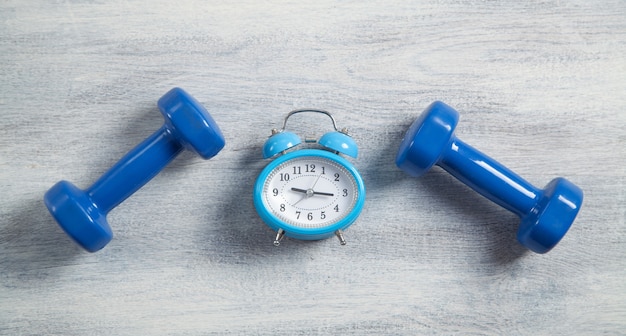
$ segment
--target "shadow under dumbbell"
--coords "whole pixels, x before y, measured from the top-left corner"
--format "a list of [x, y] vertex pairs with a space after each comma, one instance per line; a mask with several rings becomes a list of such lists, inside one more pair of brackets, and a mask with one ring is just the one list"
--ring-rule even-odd
[[40, 197], [29, 201], [17, 208], [5, 218], [5, 222], [0, 227], [0, 264], [4, 265], [2, 271], [5, 277], [13, 278], [26, 276], [30, 279], [44, 279], [58, 275], [63, 266], [75, 264], [75, 260], [83, 251], [64, 233], [47, 211]]
[[[84, 184], [76, 185], [82, 188], [86, 188], [119, 161], [119, 159], [133, 149], [136, 145], [144, 140], [163, 124], [163, 118], [160, 114], [159, 109], [155, 106], [141, 107], [134, 110], [130, 109], [124, 112], [120, 122], [116, 127], [108, 128], [106, 133], [93, 135], [93, 134], [85, 131], [85, 145], [86, 149], [93, 152], [97, 151], [98, 155], [85, 156], [81, 161], [81, 168], [88, 172], [83, 176]], [[60, 176], [64, 179], [72, 181], [81, 178], [70, 171], [67, 176]], [[102, 124], [111, 123], [115, 123], [116, 118], [110, 117], [102, 118]]]
[[516, 234], [521, 220], [517, 216], [486, 199], [438, 167], [435, 167], [421, 178], [417, 179], [422, 187], [426, 188], [431, 195], [451, 206], [451, 211], [469, 218], [466, 222], [472, 226], [466, 227], [459, 227], [459, 234], [475, 235], [474, 239], [489, 243], [484, 247], [487, 262], [499, 265], [508, 264], [530, 252], [517, 241]]

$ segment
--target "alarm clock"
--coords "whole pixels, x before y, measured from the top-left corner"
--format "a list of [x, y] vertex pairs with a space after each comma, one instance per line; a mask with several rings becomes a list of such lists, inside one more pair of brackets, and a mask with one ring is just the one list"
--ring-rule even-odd
[[[349, 135], [346, 129], [338, 130], [333, 116], [328, 111], [313, 109], [299, 109], [288, 113], [280, 130], [273, 129], [272, 134], [263, 146], [263, 159], [273, 159], [261, 172], [256, 181], [253, 193], [254, 205], [260, 217], [276, 234], [274, 243], [277, 247], [285, 236], [302, 240], [320, 240], [336, 235], [343, 246], [347, 243], [342, 232], [355, 222], [363, 208], [365, 197], [365, 188], [362, 177], [355, 167], [344, 156], [356, 158], [359, 152], [356, 143]], [[295, 148], [303, 143], [295, 133], [286, 131], [287, 120], [295, 114], [304, 112], [324, 114], [330, 118], [334, 130], [326, 133], [318, 139], [306, 138], [307, 148]]]

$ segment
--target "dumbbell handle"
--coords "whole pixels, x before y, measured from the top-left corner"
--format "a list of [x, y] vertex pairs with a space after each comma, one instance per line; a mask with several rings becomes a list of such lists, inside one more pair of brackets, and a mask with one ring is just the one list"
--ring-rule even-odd
[[92, 185], [86, 192], [102, 212], [107, 213], [144, 185], [156, 175], [184, 149], [183, 145], [174, 136], [165, 125], [158, 130], [130, 151]]
[[461, 181], [476, 191], [492, 201], [522, 217], [530, 213], [536, 205], [542, 192], [501, 164], [457, 138], [453, 137], [450, 142], [450, 147], [445, 150], [440, 160], [437, 164]]

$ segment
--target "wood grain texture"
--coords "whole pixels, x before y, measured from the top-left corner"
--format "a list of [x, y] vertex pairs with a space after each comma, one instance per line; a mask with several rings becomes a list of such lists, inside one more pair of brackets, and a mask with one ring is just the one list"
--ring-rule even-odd
[[[194, 335], [219, 334], [305, 335], [314, 334], [380, 335], [452, 334], [511, 335], [623, 334], [626, 329], [626, 5], [623, 1], [397, 1], [235, 2], [200, 1], [156, 2], [122, 1], [8, 1], [0, 2], [0, 188], [0, 335]], [[272, 235], [254, 211], [251, 194], [255, 178], [265, 164], [259, 151], [271, 128], [279, 126], [286, 112], [303, 106], [331, 110], [341, 127], [348, 127], [362, 150], [355, 164], [362, 172], [368, 192], [365, 208], [357, 223], [346, 232], [347, 246], [340, 246], [335, 239], [313, 242], [288, 241], [275, 249]], [[394, 156], [405, 129], [428, 104], [439, 98], [461, 111], [458, 136], [503, 163], [540, 188], [555, 176], [565, 176], [585, 190], [585, 203], [569, 234], [546, 256], [526, 252], [515, 240], [518, 218], [486, 200], [438, 168], [416, 180], [394, 167]], [[92, 254], [81, 251], [53, 221], [42, 202], [43, 193], [61, 178], [86, 188], [123, 155], [160, 126], [162, 120], [155, 104], [159, 97], [175, 85], [185, 88], [207, 107], [223, 130], [228, 144], [214, 160], [204, 161], [186, 152], [108, 216], [116, 237], [102, 251]], [[301, 118], [298, 131], [322, 131], [317, 119]]]

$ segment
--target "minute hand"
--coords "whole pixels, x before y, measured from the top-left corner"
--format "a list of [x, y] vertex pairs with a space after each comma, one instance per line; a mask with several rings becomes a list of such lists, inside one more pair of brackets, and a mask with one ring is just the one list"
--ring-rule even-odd
[[[331, 196], [333, 196], [335, 195], [331, 193], [321, 192], [313, 191], [313, 195]], [[293, 187], [290, 189], [293, 191], [304, 193], [305, 193], [309, 192], [305, 189], [302, 189]]]

